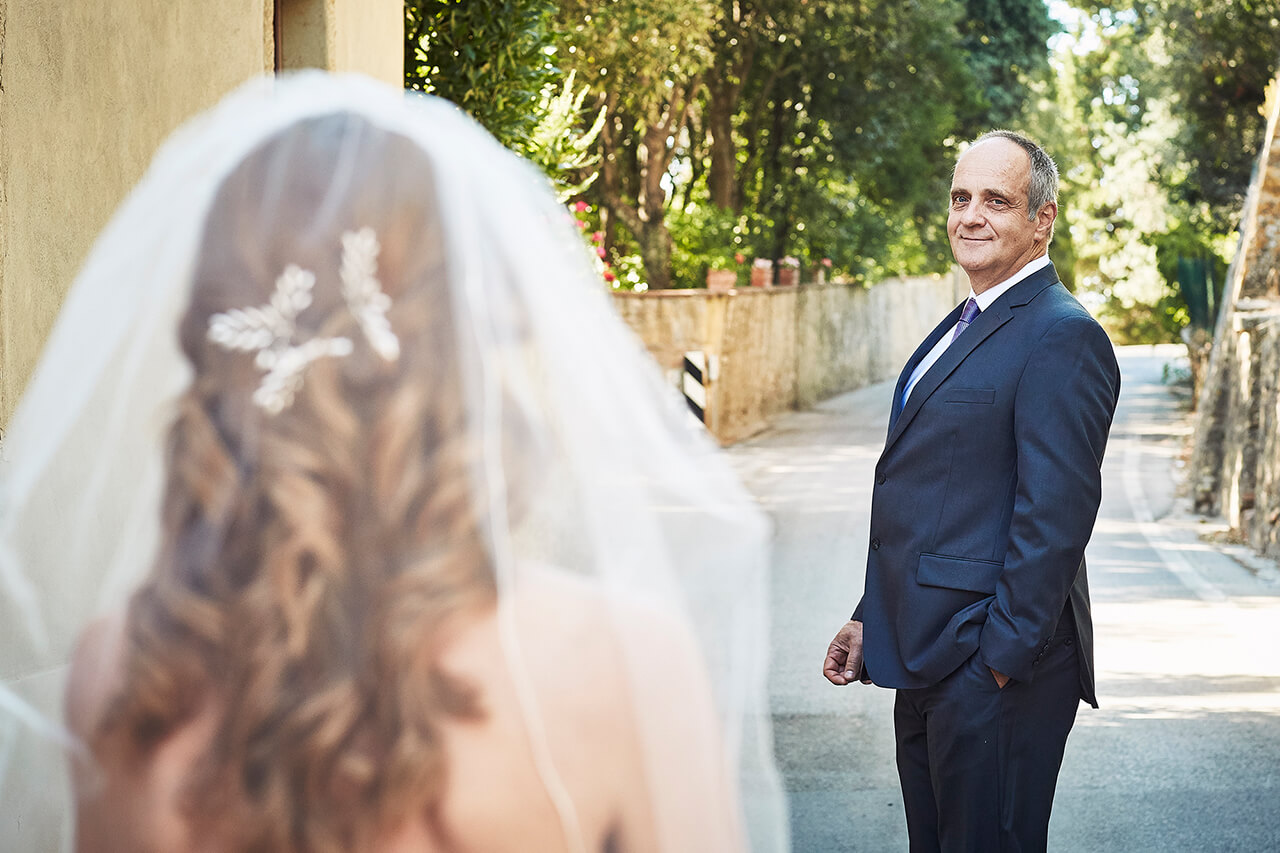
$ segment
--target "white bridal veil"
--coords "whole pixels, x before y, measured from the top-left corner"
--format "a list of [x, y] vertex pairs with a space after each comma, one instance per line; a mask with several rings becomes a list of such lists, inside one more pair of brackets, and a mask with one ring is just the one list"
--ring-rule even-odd
[[[66, 844], [70, 805], [63, 758], [75, 746], [64, 732], [59, 707], [72, 643], [91, 617], [122, 606], [156, 561], [167, 434], [177, 398], [191, 382], [191, 370], [179, 347], [177, 324], [187, 305], [208, 211], [225, 179], [251, 152], [284, 129], [313, 117], [349, 113], [367, 128], [408, 138], [432, 164], [456, 339], [452, 345], [465, 401], [464, 428], [475, 453], [469, 498], [488, 522], [482, 535], [497, 577], [504, 653], [519, 672], [522, 642], [514, 622], [522, 573], [533, 564], [584, 576], [610, 601], [661, 609], [672, 625], [691, 629], [715, 695], [722, 744], [735, 769], [752, 850], [785, 850], [785, 816], [773, 761], [767, 704], [767, 524], [715, 449], [668, 392], [639, 344], [615, 314], [566, 213], [534, 172], [446, 102], [410, 96], [365, 79], [311, 73], [252, 82], [174, 134], [100, 237], [74, 285], [3, 443], [0, 520], [0, 849], [53, 850]], [[521, 512], [508, 514], [509, 422], [519, 417], [529, 438], [519, 452], [536, 456], [541, 474], [520, 498]], [[622, 647], [633, 707], [651, 755], [661, 755], [660, 732], [645, 732], [644, 720], [670, 712], [651, 707], [632, 636]], [[658, 820], [681, 786], [654, 757], [647, 776]], [[541, 755], [539, 771], [557, 805], [572, 850], [573, 802], [560, 802], [555, 755]], [[517, 683], [525, 725], [536, 747], [544, 716], [531, 685]], [[396, 330], [396, 306], [378, 306], [376, 292], [358, 305], [372, 345], [380, 315]], [[282, 406], [316, 353], [302, 357], [298, 372], [277, 358], [275, 376]], [[317, 205], [345, 196], [342, 164], [323, 177]], [[274, 202], [269, 181], [260, 188], [265, 216]]]

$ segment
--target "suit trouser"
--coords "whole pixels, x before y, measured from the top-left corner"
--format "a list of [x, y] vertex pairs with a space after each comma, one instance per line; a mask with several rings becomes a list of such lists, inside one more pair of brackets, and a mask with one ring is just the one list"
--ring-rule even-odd
[[894, 713], [898, 766], [906, 813], [911, 853], [1028, 853], [1045, 850], [1050, 812], [1064, 748], [1080, 699], [1077, 653], [1070, 618], [1065, 618], [1036, 666], [1032, 682], [1010, 682], [1001, 690], [977, 653], [938, 684], [925, 688], [897, 691]]

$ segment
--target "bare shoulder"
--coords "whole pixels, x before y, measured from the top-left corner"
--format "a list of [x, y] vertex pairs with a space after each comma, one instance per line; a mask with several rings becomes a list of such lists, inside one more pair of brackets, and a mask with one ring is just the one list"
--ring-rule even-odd
[[101, 722], [110, 701], [121, 688], [123, 681], [123, 653], [125, 621], [123, 612], [113, 612], [94, 621], [81, 632], [73, 649], [64, 701], [64, 713], [69, 730], [82, 743], [88, 743]]
[[[551, 567], [522, 567], [518, 588], [496, 609], [460, 625], [440, 652], [441, 667], [477, 686], [484, 719], [447, 726], [445, 740], [451, 780], [440, 816], [477, 849], [507, 849], [519, 838], [527, 849], [558, 849], [562, 830], [545, 794], [551, 781], [539, 770], [536, 755], [543, 749], [572, 804], [589, 849], [603, 849], [610, 838], [630, 849], [655, 849], [655, 809], [671, 814], [670, 803], [654, 801], [656, 781], [669, 788], [672, 776], [690, 776], [690, 785], [699, 785], [706, 775], [687, 772], [689, 765], [718, 740], [714, 731], [697, 722], [712, 705], [704, 680], [688, 676], [701, 671], [691, 632], [678, 615], [655, 599], [621, 592], [603, 583]], [[693, 803], [706, 802], [705, 787], [691, 791]], [[496, 776], [504, 779], [503, 795], [496, 795], [491, 782]], [[671, 849], [716, 849], [680, 843]], [[551, 838], [541, 847], [530, 840]]]
[[[688, 676], [688, 668], [700, 664], [700, 652], [688, 616], [671, 602], [654, 593], [623, 589], [551, 567], [538, 567], [529, 571], [517, 599], [522, 641], [547, 645], [548, 659], [575, 673], [592, 672], [600, 689], [616, 695], [640, 688], [661, 690], [677, 675]], [[623, 683], [628, 668], [641, 677], [628, 686]], [[667, 676], [656, 680], [642, 676], [661, 669]]]
[[192, 766], [209, 743], [218, 714], [210, 704], [162, 740], [143, 761], [136, 762], [118, 745], [94, 743], [99, 729], [125, 684], [127, 620], [123, 611], [97, 619], [83, 630], [73, 651], [64, 702], [65, 720], [76, 742], [70, 757], [76, 812], [76, 853], [141, 850], [187, 851], [200, 848], [189, 832], [181, 806], [183, 786]]
[[[562, 703], [563, 719], [579, 718], [572, 729], [564, 729], [563, 749], [609, 759], [611, 767], [582, 767], [583, 779], [595, 779], [592, 790], [610, 799], [618, 840], [626, 849], [665, 849], [731, 851], [741, 850], [741, 829], [710, 677], [691, 615], [661, 594], [622, 590], [572, 576], [549, 573], [530, 597], [546, 596], [542, 606], [532, 608], [543, 636], [555, 634], [557, 621], [549, 617], [558, 610], [576, 609], [577, 630], [564, 634], [552, 682], [588, 684], [590, 696], [568, 689], [546, 699], [548, 705]], [[584, 710], [595, 719], [582, 718]]]
[[693, 615], [658, 593], [623, 591], [603, 585], [550, 576], [543, 590], [557, 599], [570, 599], [589, 612], [582, 617], [595, 646], [582, 643], [566, 661], [580, 679], [587, 672], [601, 697], [597, 710], [606, 709], [618, 727], [598, 730], [597, 754], [613, 754], [619, 760], [615, 778], [626, 778], [625, 784], [604, 788], [613, 795], [619, 842], [627, 849], [671, 849], [726, 853], [743, 849], [740, 815], [707, 663], [695, 631]]
[[601, 582], [546, 565], [523, 568], [517, 588], [504, 603], [513, 619], [517, 649], [502, 649], [502, 618], [498, 611], [462, 625], [447, 641], [440, 660], [446, 670], [460, 674], [483, 675], [482, 680], [491, 686], [505, 680], [507, 667], [520, 666], [540, 690], [540, 701], [567, 715], [604, 714], [616, 719], [617, 708], [607, 706], [633, 702], [635, 689], [661, 690], [670, 678], [654, 680], [640, 674], [661, 668], [669, 675], [697, 657], [697, 648], [686, 620], [655, 597], [621, 591]]
[[82, 631], [73, 650], [64, 702], [64, 715], [74, 741], [69, 757], [75, 804], [75, 850], [79, 853], [93, 853], [113, 847], [120, 850], [138, 849], [140, 838], [136, 829], [135, 785], [123, 779], [114, 759], [93, 750], [95, 736], [113, 699], [123, 687], [123, 648], [125, 625], [123, 614], [114, 613], [94, 621]]

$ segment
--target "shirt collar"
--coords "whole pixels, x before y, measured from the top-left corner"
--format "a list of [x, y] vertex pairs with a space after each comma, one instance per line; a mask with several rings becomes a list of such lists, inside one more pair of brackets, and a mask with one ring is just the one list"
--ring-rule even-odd
[[985, 311], [1003, 294], [1014, 285], [1050, 264], [1050, 257], [1046, 254], [1029, 262], [1017, 271], [1014, 275], [980, 294], [974, 294], [971, 288], [970, 295], [976, 302], [980, 310]]

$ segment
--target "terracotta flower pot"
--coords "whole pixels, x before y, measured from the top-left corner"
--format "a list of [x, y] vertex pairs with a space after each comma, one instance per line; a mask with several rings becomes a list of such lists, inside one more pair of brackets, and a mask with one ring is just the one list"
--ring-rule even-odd
[[708, 291], [723, 293], [733, 290], [737, 282], [737, 272], [730, 269], [711, 269], [707, 271], [706, 282]]
[[795, 286], [799, 284], [800, 270], [794, 267], [784, 266], [779, 268], [778, 273], [778, 286], [783, 287]]
[[753, 287], [772, 287], [773, 269], [772, 261], [765, 259], [756, 259], [751, 270], [750, 282]]

